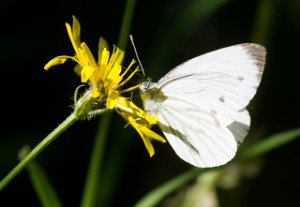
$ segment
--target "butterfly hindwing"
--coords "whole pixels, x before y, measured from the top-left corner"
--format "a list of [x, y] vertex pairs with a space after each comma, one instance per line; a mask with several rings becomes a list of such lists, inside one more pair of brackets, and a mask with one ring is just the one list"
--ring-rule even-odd
[[[159, 120], [159, 125], [167, 139], [178, 156], [187, 162], [198, 167], [211, 167], [223, 164], [232, 158], [236, 152], [237, 144], [232, 134], [227, 127], [219, 125], [219, 124], [215, 118], [197, 107], [182, 101], [171, 98], [162, 105], [158, 114]], [[179, 111], [178, 107], [183, 109]]]

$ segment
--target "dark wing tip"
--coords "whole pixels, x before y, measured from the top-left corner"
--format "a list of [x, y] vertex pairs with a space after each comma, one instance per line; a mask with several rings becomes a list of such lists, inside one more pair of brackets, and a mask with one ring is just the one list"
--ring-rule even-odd
[[252, 43], [246, 43], [242, 44], [243, 47], [246, 51], [253, 59], [258, 68], [261, 73], [264, 71], [264, 68], [266, 60], [266, 48], [263, 46], [258, 44]]

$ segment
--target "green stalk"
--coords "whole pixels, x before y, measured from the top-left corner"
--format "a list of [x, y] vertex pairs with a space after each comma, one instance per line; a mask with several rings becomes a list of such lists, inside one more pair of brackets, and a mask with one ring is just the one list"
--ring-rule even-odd
[[135, 0], [127, 0], [126, 7], [125, 6], [125, 11], [122, 22], [120, 34], [118, 42], [118, 46], [125, 52], [128, 44], [129, 33], [132, 21], [133, 14], [135, 5]]
[[0, 184], [0, 191], [17, 175], [25, 168], [28, 163], [32, 160], [46, 147], [51, 143], [63, 132], [78, 120], [74, 113], [70, 115], [56, 128], [47, 136], [31, 151], [7, 174], [1, 181]]

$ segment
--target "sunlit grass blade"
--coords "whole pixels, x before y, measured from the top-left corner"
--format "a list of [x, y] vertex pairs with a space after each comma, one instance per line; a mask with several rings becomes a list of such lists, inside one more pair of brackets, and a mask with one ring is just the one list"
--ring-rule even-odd
[[261, 141], [240, 151], [237, 156], [236, 159], [240, 161], [245, 161], [256, 158], [271, 151], [272, 150], [277, 148], [292, 141], [297, 138], [300, 137], [300, 127], [296, 129], [290, 130], [278, 133], [265, 138]]
[[27, 170], [32, 184], [41, 204], [41, 206], [48, 207], [61, 207], [62, 205], [51, 183], [48, 178], [47, 174], [46, 173], [43, 169], [37, 162], [33, 161], [31, 161], [27, 166]]
[[156, 206], [161, 202], [161, 200], [174, 191], [189, 181], [195, 178], [199, 175], [199, 173], [204, 171], [205, 170], [201, 169], [194, 168], [168, 181], [157, 188], [153, 190], [147, 194], [134, 205], [134, 207]]
[[103, 156], [106, 142], [106, 138], [108, 134], [109, 126], [111, 119], [111, 114], [107, 114], [103, 115], [99, 124], [98, 130], [96, 134], [95, 140], [92, 152], [89, 166], [84, 189], [83, 197], [81, 203], [81, 207], [86, 207], [95, 206], [95, 203], [98, 191], [99, 185], [99, 178], [101, 174]]

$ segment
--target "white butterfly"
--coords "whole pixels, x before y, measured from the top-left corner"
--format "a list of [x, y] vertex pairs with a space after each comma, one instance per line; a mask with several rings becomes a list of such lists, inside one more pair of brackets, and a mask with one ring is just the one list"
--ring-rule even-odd
[[185, 161], [197, 167], [213, 167], [225, 164], [235, 156], [239, 143], [241, 143], [248, 132], [250, 124], [250, 117], [248, 112], [245, 108], [253, 97], [261, 80], [265, 62], [266, 51], [264, 47], [258, 44], [244, 43], [217, 50], [194, 58], [178, 66], [169, 72], [156, 83], [149, 81], [143, 82], [140, 88], [145, 111], [159, 118], [158, 124], [177, 155]]

